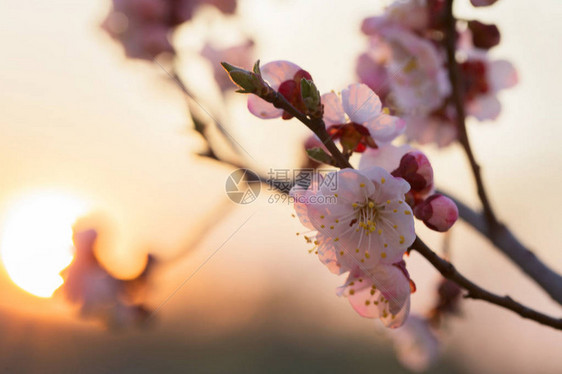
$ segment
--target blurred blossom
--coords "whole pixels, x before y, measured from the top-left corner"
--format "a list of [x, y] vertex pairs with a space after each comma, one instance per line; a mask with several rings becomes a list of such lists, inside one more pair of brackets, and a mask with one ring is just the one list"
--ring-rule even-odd
[[254, 47], [254, 43], [250, 38], [241, 44], [222, 49], [218, 49], [207, 43], [203, 48], [200, 54], [209, 61], [213, 68], [214, 77], [222, 92], [234, 88], [233, 84], [224, 70], [220, 63], [226, 61], [233, 65], [245, 68], [251, 68], [253, 63]]
[[129, 280], [118, 279], [111, 275], [101, 264], [96, 257], [94, 250], [97, 233], [93, 230], [89, 230], [75, 233], [74, 238], [76, 253], [74, 260], [62, 273], [65, 282], [59, 291], [71, 302], [78, 305], [82, 317], [97, 319], [111, 328], [124, 328], [143, 324], [147, 319], [150, 313], [146, 306], [137, 300], [143, 296], [143, 292], [147, 286], [149, 274], [154, 264], [154, 259], [150, 256], [143, 272], [136, 278]]
[[[410, 0], [393, 2], [381, 15], [364, 19], [361, 30], [370, 38], [369, 49], [358, 57], [356, 71], [361, 81], [380, 92], [383, 104], [406, 121], [406, 135], [409, 141], [416, 141], [422, 144], [434, 143], [441, 147], [448, 145], [458, 138], [457, 118], [451, 95], [452, 91], [448, 78], [446, 52], [443, 44], [445, 31], [444, 12], [445, 0]], [[460, 82], [466, 114], [482, 121], [496, 119], [500, 112], [501, 106], [496, 94], [501, 90], [514, 86], [518, 79], [514, 67], [506, 60], [490, 60], [487, 50], [498, 44], [500, 40], [499, 29], [494, 25], [472, 20], [466, 23], [467, 27], [459, 34], [457, 46], [459, 58]], [[478, 1], [480, 6], [494, 1]]]
[[398, 360], [407, 368], [416, 372], [421, 372], [427, 370], [439, 357], [440, 346], [438, 338], [426, 319], [417, 315], [411, 315], [403, 326], [399, 329], [387, 332], [393, 341]]
[[127, 57], [151, 60], [159, 54], [165, 52], [174, 53], [174, 49], [169, 40], [170, 35], [177, 26], [191, 19], [196, 8], [204, 4], [212, 5], [224, 13], [231, 14], [236, 10], [236, 0], [113, 0], [111, 10], [102, 24], [102, 28], [123, 45]]
[[472, 33], [467, 29], [461, 36], [459, 40], [459, 49], [466, 55], [466, 60], [460, 64], [462, 87], [464, 91], [464, 96], [467, 115], [471, 115], [481, 121], [496, 119], [501, 110], [501, 105], [497, 97], [497, 93], [501, 90], [510, 88], [516, 85], [518, 81], [518, 76], [514, 67], [509, 61], [503, 60], [491, 60], [486, 50], [474, 48], [472, 40]]

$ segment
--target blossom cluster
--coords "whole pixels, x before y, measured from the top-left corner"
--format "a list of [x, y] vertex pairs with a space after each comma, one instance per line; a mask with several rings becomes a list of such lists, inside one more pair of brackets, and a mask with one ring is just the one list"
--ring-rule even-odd
[[[322, 123], [332, 140], [339, 143], [343, 154], [360, 153], [361, 158], [357, 169], [346, 168], [328, 174], [325, 178], [337, 179], [337, 188], [329, 188], [316, 177], [309, 186], [296, 185], [291, 191], [296, 213], [303, 225], [311, 231], [303, 236], [331, 272], [338, 274], [348, 273], [347, 280], [337, 293], [347, 297], [354, 309], [363, 317], [380, 318], [387, 327], [399, 327], [406, 321], [410, 306], [410, 294], [416, 290], [407, 270], [404, 256], [416, 238], [414, 216], [435, 231], [447, 231], [459, 217], [456, 205], [447, 197], [434, 193], [433, 170], [428, 159], [422, 152], [407, 145], [397, 146], [391, 142], [405, 131], [405, 121], [388, 113], [388, 109], [383, 107], [380, 99], [366, 84], [351, 84], [339, 94], [332, 92], [320, 96]], [[230, 76], [248, 92], [267, 92], [263, 95], [249, 95], [248, 106], [250, 112], [263, 119], [278, 118], [289, 119], [294, 114], [271, 104], [269, 90], [275, 90], [296, 110], [314, 117], [317, 111], [309, 112], [314, 106], [306, 105], [318, 95], [302, 91], [313, 83], [311, 75], [296, 64], [286, 61], [275, 61], [264, 65], [259, 71], [251, 73], [227, 66]], [[314, 146], [330, 159], [319, 137], [315, 142], [306, 142], [310, 146]]]
[[[448, 33], [445, 14], [446, 0], [398, 0], [387, 7], [382, 15], [367, 18], [363, 21], [362, 30], [369, 38], [369, 49], [358, 58], [356, 71], [361, 81], [373, 89], [394, 114], [401, 116], [408, 124], [406, 134], [409, 139], [422, 143], [435, 143], [440, 146], [448, 145], [458, 138], [458, 121], [452, 97], [452, 89], [448, 76], [450, 68], [445, 47]], [[466, 114], [480, 121], [497, 119], [502, 106], [496, 96], [499, 91], [514, 86], [518, 79], [515, 69], [508, 61], [490, 59], [489, 50], [500, 42], [500, 35], [496, 25], [472, 21], [457, 21], [455, 40], [456, 57], [459, 68], [460, 90]], [[494, 1], [474, 1], [475, 6], [491, 5]]]
[[146, 287], [150, 273], [154, 264], [154, 259], [150, 256], [142, 273], [134, 279], [126, 280], [119, 279], [110, 274], [97, 259], [94, 248], [98, 233], [94, 230], [87, 230], [74, 233], [74, 242], [76, 253], [74, 260], [63, 272], [64, 284], [59, 291], [72, 303], [79, 306], [80, 315], [85, 318], [95, 319], [110, 328], [123, 328], [131, 326], [144, 324], [150, 315], [150, 310], [138, 300]]
[[174, 53], [174, 49], [169, 39], [172, 32], [178, 26], [192, 18], [196, 9], [203, 4], [212, 5], [225, 14], [232, 14], [236, 8], [236, 0], [113, 0], [111, 11], [103, 22], [102, 26], [111, 36], [122, 44], [128, 57], [151, 60], [159, 54], [166, 52]]

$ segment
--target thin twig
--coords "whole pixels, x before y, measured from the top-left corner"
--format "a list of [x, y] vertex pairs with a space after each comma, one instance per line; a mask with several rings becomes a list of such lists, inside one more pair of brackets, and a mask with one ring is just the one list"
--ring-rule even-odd
[[505, 226], [500, 223], [491, 229], [484, 215], [473, 210], [464, 203], [445, 192], [439, 191], [438, 192], [451, 198], [456, 204], [461, 218], [485, 237], [500, 251], [512, 261], [528, 276], [532, 279], [555, 301], [559, 304], [562, 304], [562, 276], [549, 267], [528, 248], [520, 242], [512, 232]]
[[536, 311], [515, 301], [509, 296], [500, 296], [492, 293], [482, 288], [469, 280], [460, 273], [457, 270], [451, 263], [441, 258], [434, 252], [420, 239], [417, 237], [412, 247], [424, 257], [446, 278], [454, 282], [469, 292], [464, 296], [467, 298], [482, 300], [486, 301], [512, 311], [524, 318], [533, 320], [544, 325], [550, 326], [556, 329], [562, 330], [562, 318], [555, 318]]
[[282, 95], [277, 92], [275, 92], [268, 97], [264, 97], [263, 99], [271, 103], [276, 107], [284, 110], [299, 120], [318, 136], [318, 137], [326, 147], [331, 154], [335, 161], [337, 166], [342, 169], [347, 168], [353, 168], [346, 157], [339, 150], [328, 133], [324, 122], [321, 118], [317, 119], [311, 119], [297, 109]]
[[456, 25], [457, 21], [453, 13], [453, 4], [454, 0], [448, 0], [445, 13], [447, 27], [446, 36], [444, 39], [445, 48], [447, 53], [447, 61], [448, 73], [452, 88], [452, 92], [451, 96], [455, 107], [457, 124], [459, 132], [459, 141], [463, 148], [469, 161], [475, 180], [477, 187], [477, 192], [483, 206], [484, 213], [490, 225], [494, 225], [499, 224], [497, 220], [486, 191], [481, 173], [480, 167], [475, 157], [471, 147], [465, 120], [466, 115], [464, 107], [464, 99], [460, 79], [459, 67], [456, 58], [456, 40], [457, 36]]

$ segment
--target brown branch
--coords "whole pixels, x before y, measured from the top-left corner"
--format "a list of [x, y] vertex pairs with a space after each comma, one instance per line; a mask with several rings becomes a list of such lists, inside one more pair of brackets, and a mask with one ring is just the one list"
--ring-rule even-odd
[[476, 183], [478, 195], [483, 207], [483, 216], [473, 211], [457, 200], [456, 201], [461, 217], [485, 236], [505, 255], [538, 284], [558, 303], [562, 305], [562, 276], [551, 269], [539, 259], [515, 237], [505, 225], [498, 221], [490, 203], [481, 174], [481, 170], [472, 150], [466, 126], [463, 92], [461, 87], [459, 67], [455, 56], [456, 50], [456, 26], [457, 20], [453, 13], [453, 0], [448, 0], [446, 10], [447, 31], [444, 42], [447, 53], [449, 78], [452, 86], [452, 93], [451, 97], [455, 106], [457, 123], [459, 131], [459, 140], [468, 158]]
[[550, 268], [529, 249], [521, 243], [509, 229], [501, 223], [491, 228], [485, 216], [473, 210], [459, 200], [444, 192], [440, 191], [439, 192], [451, 198], [456, 204], [461, 218], [493, 243], [495, 247], [512, 261], [528, 276], [532, 279], [554, 300], [558, 303], [562, 305], [562, 276]]
[[509, 296], [499, 296], [484, 289], [469, 280], [460, 273], [457, 270], [451, 263], [441, 258], [434, 252], [418, 237], [413, 244], [412, 248], [419, 252], [425, 258], [446, 278], [454, 282], [463, 288], [468, 292], [465, 296], [467, 298], [483, 300], [512, 311], [524, 318], [533, 320], [541, 324], [562, 330], [562, 318], [555, 318], [536, 311], [515, 301]]
[[459, 141], [463, 148], [469, 161], [475, 180], [477, 188], [477, 192], [483, 206], [484, 213], [490, 225], [494, 225], [498, 224], [485, 188], [479, 164], [477, 162], [471, 147], [465, 120], [466, 115], [464, 105], [464, 99], [460, 79], [460, 74], [458, 64], [456, 58], [456, 46], [457, 32], [456, 27], [457, 21], [453, 13], [453, 4], [454, 0], [447, 0], [446, 11], [445, 15], [447, 28], [444, 40], [444, 45], [447, 53], [448, 71], [449, 79], [451, 83], [452, 91], [451, 97], [455, 107], [457, 124], [459, 132]]
[[321, 118], [317, 119], [318, 118], [311, 119], [297, 109], [282, 95], [274, 91], [269, 97], [263, 97], [263, 99], [271, 103], [276, 107], [284, 110], [296, 118], [310, 129], [319, 138], [329, 151], [336, 162], [336, 166], [342, 169], [347, 168], [353, 168], [346, 157], [339, 150], [328, 133], [324, 122]]

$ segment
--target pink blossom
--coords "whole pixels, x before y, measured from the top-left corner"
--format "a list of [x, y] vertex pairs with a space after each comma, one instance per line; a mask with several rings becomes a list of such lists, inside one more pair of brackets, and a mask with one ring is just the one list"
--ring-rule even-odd
[[448, 115], [448, 110], [437, 110], [426, 116], [407, 116], [404, 118], [407, 124], [405, 134], [409, 141], [415, 141], [421, 144], [426, 144], [433, 143], [440, 147], [444, 147], [450, 144], [458, 138], [458, 128], [452, 117]]
[[431, 42], [403, 29], [394, 27], [383, 30], [381, 34], [392, 50], [392, 56], [389, 62], [388, 66], [392, 96], [398, 113], [402, 113], [410, 115], [423, 115], [429, 113], [442, 105], [443, 101], [450, 93], [450, 85], [447, 78], [447, 72], [444, 66], [444, 58]]
[[380, 264], [370, 267], [357, 267], [351, 271], [345, 284], [339, 288], [339, 294], [347, 297], [354, 310], [364, 318], [380, 318], [384, 325], [391, 328], [400, 327], [408, 317], [410, 305], [410, 293], [415, 289], [406, 270], [404, 261], [400, 261], [394, 264]]
[[114, 277], [100, 264], [94, 252], [94, 245], [98, 234], [93, 229], [81, 232], [75, 233], [74, 240], [76, 251], [75, 259], [62, 274], [65, 281], [60, 290], [70, 302], [79, 305], [81, 315], [86, 318], [94, 318], [113, 328], [121, 328], [144, 323], [149, 314], [148, 309], [143, 305], [133, 301], [136, 293], [146, 286], [148, 274], [152, 266], [151, 257], [143, 273], [134, 279], [125, 281]]
[[382, 15], [367, 18], [363, 21], [361, 29], [367, 35], [375, 34], [388, 27], [394, 26], [398, 26], [415, 31], [421, 31], [428, 27], [430, 20], [430, 13], [429, 13], [426, 0], [408, 0], [406, 1], [395, 1], [387, 7]]
[[505, 60], [501, 60], [489, 61], [486, 55], [478, 53], [469, 57], [467, 61], [461, 64], [463, 83], [464, 81], [465, 93], [466, 112], [481, 121], [486, 120], [492, 120], [497, 118], [501, 110], [501, 104], [497, 97], [497, 92], [501, 90], [513, 87], [518, 82], [517, 72], [511, 63]]
[[342, 91], [341, 98], [333, 92], [322, 95], [322, 102], [324, 106], [324, 121], [333, 138], [339, 138], [345, 148], [361, 152], [365, 150], [368, 145], [373, 148], [380, 144], [390, 142], [404, 131], [405, 125], [404, 121], [388, 114], [383, 109], [379, 98], [366, 84], [352, 84]]
[[[304, 103], [300, 94], [300, 82], [302, 78], [312, 79], [309, 73], [302, 69], [297, 65], [288, 61], [273, 61], [262, 66], [261, 71], [262, 77], [272, 88], [280, 93], [299, 110], [304, 111]], [[260, 118], [265, 119], [277, 118], [283, 116], [284, 120], [292, 117], [281, 109], [276, 108], [271, 104], [255, 95], [248, 96], [248, 108], [251, 113]]]
[[232, 13], [236, 6], [236, 0], [113, 0], [111, 10], [102, 24], [102, 28], [123, 45], [127, 57], [151, 60], [159, 54], [166, 52], [174, 53], [174, 49], [169, 40], [169, 36], [177, 26], [191, 19], [196, 8], [203, 4], [213, 5], [225, 13]]
[[[337, 181], [337, 189], [326, 183], [312, 186], [305, 190], [294, 188], [291, 192], [292, 196], [303, 203], [295, 203], [295, 209], [302, 223], [310, 229], [323, 235], [322, 241], [310, 239], [315, 245], [324, 244], [331, 246], [342, 272], [348, 271], [359, 264], [370, 267], [380, 263], [392, 264], [402, 260], [402, 256], [413, 242], [415, 238], [412, 210], [404, 200], [404, 195], [409, 189], [409, 185], [403, 179], [394, 177], [382, 168], [374, 167], [369, 169], [360, 171], [351, 169], [344, 169], [327, 175], [325, 179]], [[317, 199], [309, 199], [312, 194]]]
[[466, 58], [464, 62], [460, 63], [461, 79], [465, 103], [466, 113], [473, 116], [480, 121], [496, 119], [501, 111], [501, 104], [496, 96], [499, 91], [513, 87], [518, 83], [518, 77], [517, 72], [513, 65], [508, 61], [504, 60], [491, 60], [489, 54], [486, 50], [474, 48], [472, 34], [469, 29], [460, 34], [458, 49], [465, 54]]

